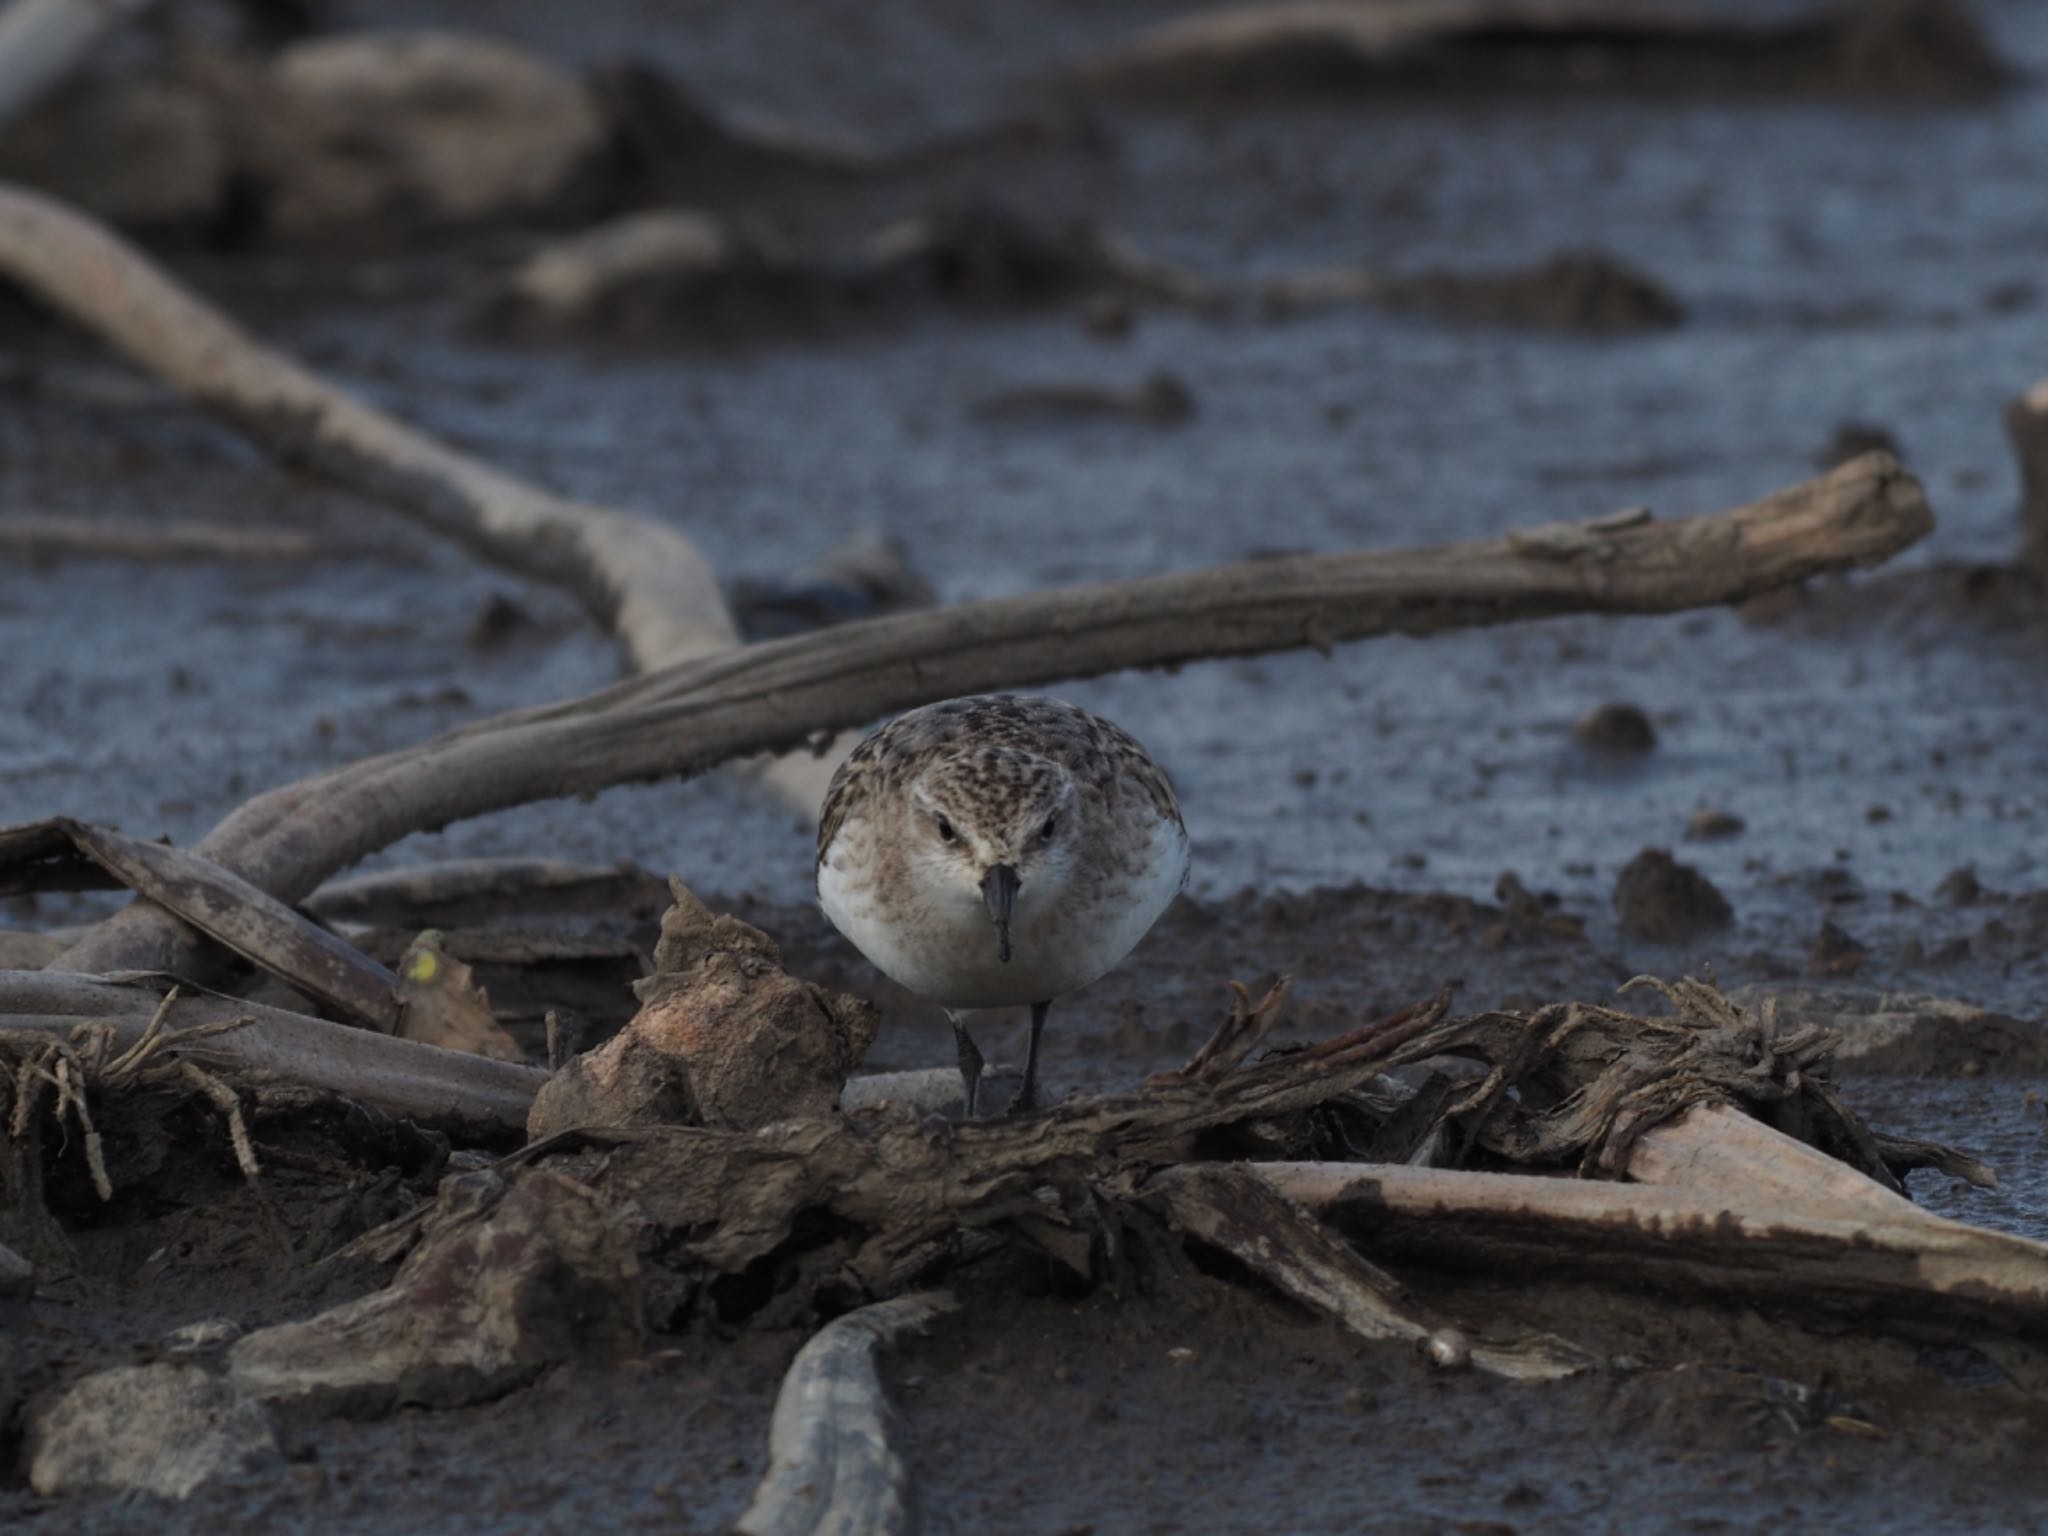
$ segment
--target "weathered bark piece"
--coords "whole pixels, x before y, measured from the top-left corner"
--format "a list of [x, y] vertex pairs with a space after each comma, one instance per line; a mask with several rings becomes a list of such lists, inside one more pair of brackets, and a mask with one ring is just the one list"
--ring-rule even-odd
[[368, 1026], [389, 1034], [399, 1026], [401, 1011], [397, 975], [232, 872], [176, 848], [145, 842], [108, 829], [60, 817], [0, 830], [0, 892], [37, 890], [39, 868], [53, 863], [60, 881], [70, 856], [82, 856], [126, 886], [263, 969]]
[[874, 1365], [877, 1352], [958, 1308], [949, 1292], [923, 1292], [868, 1306], [834, 1320], [807, 1342], [786, 1373], [770, 1423], [770, 1468], [732, 1529], [739, 1536], [907, 1536], [919, 1526], [909, 1471], [892, 1440], [891, 1410]]
[[1260, 1178], [1336, 1225], [1371, 1254], [1478, 1265], [1495, 1272], [1511, 1268], [1532, 1278], [1569, 1275], [1636, 1289], [1648, 1285], [1943, 1330], [1984, 1329], [2039, 1336], [2048, 1326], [2048, 1245], [1932, 1216], [1902, 1200], [1890, 1208], [1872, 1199], [1830, 1206], [1802, 1190], [1791, 1204], [1688, 1188], [1373, 1164], [1251, 1164]]
[[2005, 429], [2019, 465], [2022, 495], [2019, 516], [2021, 535], [2020, 562], [2040, 572], [2048, 572], [2048, 380], [2044, 380], [2008, 402], [2004, 415]]
[[516, 1062], [525, 1060], [525, 1052], [494, 1018], [487, 993], [465, 961], [447, 952], [440, 932], [429, 930], [418, 935], [400, 960], [396, 985], [400, 1012], [394, 1033], [403, 1038], [451, 1050]]
[[[386, 1112], [491, 1142], [522, 1131], [530, 1105], [546, 1074], [539, 1069], [438, 1048], [230, 998], [210, 996], [187, 988], [171, 1006], [166, 1021], [172, 1032], [161, 1048], [214, 1071], [257, 1074], [353, 1098]], [[131, 984], [62, 972], [0, 972], [0, 1027], [68, 1034], [89, 1020], [112, 1030], [111, 1049], [125, 1051], [140, 1041], [161, 1004], [169, 978], [143, 977]], [[249, 1018], [251, 1026], [192, 1040], [181, 1039], [184, 1031]]]
[[[485, 720], [420, 745], [271, 790], [232, 813], [194, 850], [291, 902], [340, 869], [416, 830], [529, 801], [702, 769], [754, 752], [788, 750], [895, 710], [959, 694], [1210, 657], [1333, 644], [1388, 633], [1417, 634], [1571, 612], [1660, 612], [1731, 602], [1813, 575], [1880, 562], [1924, 536], [1933, 522], [1918, 482], [1886, 455], [1875, 454], [1731, 512], [1664, 522], [1548, 526], [1531, 535], [1407, 551], [1288, 557], [881, 618], [681, 664], [568, 703]], [[170, 968], [180, 936], [174, 922], [131, 908], [69, 951], [62, 963], [81, 971]]]
[[107, 1370], [82, 1378], [32, 1410], [26, 1465], [31, 1486], [44, 1497], [96, 1489], [182, 1500], [210, 1480], [243, 1473], [280, 1455], [271, 1416], [257, 1401], [197, 1364], [160, 1363]]
[[872, 1004], [798, 980], [782, 970], [779, 948], [765, 934], [729, 915], [712, 913], [679, 881], [670, 882], [676, 903], [663, 918], [654, 974], [635, 984], [643, 1007], [614, 1039], [566, 1064], [539, 1092], [527, 1124], [531, 1139], [580, 1126], [615, 1126], [643, 1123], [749, 1129], [780, 1120], [831, 1114], [846, 1078], [873, 1040], [880, 1017]]
[[1336, 0], [1293, 0], [1289, 3], [1226, 6], [1161, 23], [1082, 63], [1071, 76], [1082, 87], [1153, 100], [1213, 104], [1220, 98], [1349, 91], [1362, 96], [1419, 90], [1604, 89], [1623, 92], [1834, 93], [1974, 97], [2012, 82], [2015, 73], [1999, 60], [1967, 9], [1953, 0], [1868, 0], [1820, 7], [1773, 24], [1724, 16], [1711, 6], [1649, 5], [1602, 0], [1536, 6], [1513, 0], [1403, 0], [1400, 4]]
[[638, 1261], [622, 1215], [575, 1180], [543, 1170], [528, 1170], [508, 1190], [494, 1173], [476, 1173], [445, 1180], [422, 1240], [387, 1288], [308, 1319], [253, 1331], [228, 1351], [228, 1380], [245, 1394], [275, 1403], [351, 1415], [378, 1414], [409, 1403], [440, 1408], [490, 1399], [531, 1379], [550, 1364], [588, 1354], [622, 1356], [639, 1347], [644, 1330]]
[[[1255, 1165], [1194, 1165], [1165, 1169], [1142, 1187], [1175, 1228], [1223, 1249], [1290, 1296], [1329, 1314], [1362, 1339], [1408, 1341], [1422, 1348], [1454, 1326], [1408, 1297], [1399, 1282], [1359, 1255], [1297, 1203], [1258, 1175]], [[1593, 1356], [1548, 1334], [1496, 1341], [1454, 1330], [1466, 1340], [1458, 1358], [1493, 1374], [1517, 1380], [1553, 1380], [1593, 1368]]]

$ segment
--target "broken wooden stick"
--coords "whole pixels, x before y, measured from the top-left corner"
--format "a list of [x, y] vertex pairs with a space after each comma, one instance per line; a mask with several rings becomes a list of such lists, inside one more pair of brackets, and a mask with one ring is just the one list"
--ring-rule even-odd
[[70, 558], [131, 560], [149, 562], [188, 560], [268, 562], [299, 561], [358, 552], [304, 533], [284, 530], [250, 529], [230, 524], [190, 521], [160, 525], [135, 518], [103, 517], [80, 518], [13, 513], [0, 518], [0, 552], [17, 560], [46, 560]]
[[879, 1350], [957, 1309], [958, 1302], [947, 1292], [920, 1292], [865, 1307], [830, 1322], [804, 1345], [786, 1373], [770, 1422], [770, 1468], [732, 1529], [739, 1536], [900, 1536], [915, 1529], [910, 1476], [903, 1457], [892, 1442], [889, 1405], [874, 1365]]
[[1178, 1229], [1227, 1252], [1287, 1294], [1326, 1313], [1362, 1339], [1408, 1341], [1450, 1366], [1467, 1364], [1513, 1380], [1552, 1380], [1592, 1368], [1594, 1357], [1563, 1340], [1540, 1334], [1502, 1340], [1470, 1336], [1407, 1296], [1399, 1282], [1358, 1254], [1286, 1193], [1261, 1177], [1256, 1165], [1187, 1165], [1166, 1169], [1143, 1185], [1145, 1196]]
[[[1494, 539], [1414, 550], [1288, 557], [893, 616], [701, 657], [563, 704], [486, 719], [419, 745], [273, 789], [234, 811], [194, 849], [289, 903], [305, 896], [323, 879], [408, 834], [513, 805], [704, 769], [749, 754], [789, 750], [892, 711], [950, 696], [1125, 669], [1350, 641], [1388, 633], [1416, 634], [1574, 612], [1649, 613], [1734, 602], [1816, 574], [1878, 563], [1925, 536], [1933, 521], [1918, 482], [1888, 455], [1873, 452], [1826, 475], [1725, 513], [1616, 527], [1560, 525], [1574, 538]], [[175, 921], [139, 906], [117, 915], [60, 959], [73, 970], [174, 969], [181, 935]]]

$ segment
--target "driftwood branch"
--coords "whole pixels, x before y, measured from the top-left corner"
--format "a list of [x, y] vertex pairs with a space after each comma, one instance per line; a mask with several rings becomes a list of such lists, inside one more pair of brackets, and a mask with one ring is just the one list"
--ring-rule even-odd
[[1503, 1340], [1471, 1338], [1415, 1301], [1394, 1278], [1368, 1261], [1250, 1165], [1214, 1166], [1194, 1164], [1167, 1169], [1146, 1184], [1145, 1193], [1176, 1228], [1228, 1252], [1291, 1297], [1326, 1312], [1363, 1339], [1409, 1341], [1446, 1365], [1469, 1365], [1516, 1380], [1550, 1380], [1579, 1373], [1594, 1365], [1593, 1357], [1557, 1338], [1539, 1335]]
[[[246, 803], [197, 845], [196, 851], [288, 902], [303, 898], [324, 878], [410, 833], [514, 805], [708, 768], [755, 752], [788, 750], [892, 711], [952, 695], [1141, 667], [1344, 642], [1390, 633], [1416, 634], [1574, 612], [1649, 613], [1734, 602], [1808, 576], [1880, 562], [1920, 539], [1933, 524], [1918, 482], [1886, 454], [1869, 454], [1829, 474], [1732, 511], [1659, 523], [1557, 525], [1506, 538], [1414, 550], [1289, 557], [870, 620], [688, 661], [568, 703], [484, 720], [421, 745], [289, 784]], [[173, 968], [181, 934], [163, 915], [131, 908], [60, 958], [78, 971]]]
[[[530, 1105], [547, 1073], [536, 1068], [374, 1033], [236, 999], [210, 996], [187, 989], [168, 1007], [166, 1023], [175, 1033], [160, 1048], [213, 1070], [243, 1073], [353, 1098], [389, 1113], [497, 1143], [522, 1134]], [[131, 983], [47, 971], [0, 973], [0, 1028], [68, 1034], [89, 1022], [112, 1030], [111, 1049], [126, 1050], [142, 1040], [161, 1004], [168, 978], [139, 978]], [[248, 1018], [249, 1027], [181, 1040], [191, 1029]]]
[[38, 888], [46, 869], [59, 884], [81, 884], [72, 863], [81, 859], [253, 963], [362, 1024], [389, 1034], [398, 1029], [402, 1010], [395, 973], [233, 873], [187, 852], [67, 818], [51, 818], [0, 830], [0, 895]]
[[1375, 1164], [1254, 1164], [1258, 1177], [1333, 1223], [1372, 1254], [1521, 1272], [1531, 1277], [1576, 1276], [1614, 1284], [1768, 1301], [1794, 1309], [1885, 1320], [1925, 1328], [2037, 1333], [2048, 1325], [2048, 1245], [1932, 1216], [1902, 1200], [1893, 1212], [1831, 1207], [1804, 1196], [1783, 1204], [1745, 1192]]
[[920, 1330], [959, 1305], [948, 1292], [924, 1292], [865, 1307], [831, 1322], [804, 1345], [784, 1377], [770, 1425], [770, 1466], [747, 1508], [732, 1527], [737, 1536], [900, 1536], [917, 1528], [908, 1469], [890, 1437], [890, 1407], [875, 1368], [875, 1355], [904, 1334]]
[[733, 646], [738, 636], [708, 562], [682, 534], [648, 518], [560, 498], [490, 468], [348, 395], [250, 335], [210, 305], [178, 285], [132, 246], [92, 219], [27, 189], [0, 186], [0, 273], [81, 325], [197, 406], [221, 418], [275, 456], [377, 498], [491, 563], [571, 591], [621, 642], [636, 669]]

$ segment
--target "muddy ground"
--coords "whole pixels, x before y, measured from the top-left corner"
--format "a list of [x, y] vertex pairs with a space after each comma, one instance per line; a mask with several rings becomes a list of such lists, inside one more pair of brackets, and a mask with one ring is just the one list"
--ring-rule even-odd
[[[1260, 552], [1429, 542], [1647, 503], [1662, 515], [1732, 506], [1810, 474], [1848, 423], [1883, 428], [1925, 481], [1941, 527], [1892, 569], [1734, 611], [1628, 621], [1571, 620], [1079, 683], [1062, 691], [1131, 727], [1176, 774], [1196, 844], [1194, 891], [1127, 966], [1054, 1014], [1048, 1073], [1060, 1088], [1111, 1087], [1183, 1059], [1216, 1015], [1224, 979], [1293, 972], [1303, 1035], [1463, 980], [1465, 1004], [1605, 997], [1627, 975], [1708, 970], [1724, 984], [1939, 994], [2017, 1022], [1856, 1084], [1876, 1122], [1976, 1147], [2006, 1176], [1996, 1196], [1918, 1184], [1937, 1209], [2048, 1234], [2043, 1017], [2043, 593], [2011, 570], [2017, 480], [1998, 426], [2003, 401], [2042, 374], [2047, 95], [2030, 82], [1971, 101], [1746, 92], [1417, 91], [1078, 109], [1044, 84], [1050, 70], [1175, 8], [1141, 4], [577, 6], [323, 7], [332, 26], [431, 19], [517, 38], [572, 66], [628, 54], [669, 68], [713, 105], [902, 150], [1003, 118], [1042, 125], [876, 176], [728, 188], [726, 209], [820, 240], [955, 197], [1002, 194], [1049, 221], [1085, 216], [1217, 282], [1351, 262], [1403, 272], [1508, 268], [1595, 246], [1649, 275], [1683, 305], [1675, 328], [1596, 336], [1353, 306], [1282, 318], [1139, 307], [1128, 334], [1105, 336], [1077, 299], [1024, 310], [932, 307], [807, 336], [506, 343], [466, 326], [476, 292], [549, 235], [499, 227], [336, 262], [315, 249], [164, 241], [175, 267], [273, 340], [410, 419], [553, 487], [674, 517], [730, 576], [779, 576], [863, 526], [894, 532], [945, 601], [1178, 568]], [[1428, 1374], [1400, 1350], [1366, 1348], [1229, 1276], [1117, 1297], [999, 1289], [891, 1368], [935, 1531], [1739, 1529], [1830, 1521], [1879, 1532], [2019, 1526], [2038, 1508], [2043, 1354], [2010, 1341], [1881, 1339], [1712, 1303], [1416, 1274], [1415, 1285], [1479, 1317], [1532, 1317], [1623, 1359], [1608, 1376], [1539, 1388]], [[0, 822], [62, 812], [189, 842], [253, 790], [615, 676], [615, 654], [562, 596], [478, 567], [367, 503], [288, 474], [50, 322], [8, 308], [0, 389], [0, 512], [206, 519], [312, 531], [329, 554], [273, 564], [31, 562], [0, 570]], [[277, 1467], [184, 1504], [32, 1497], [0, 1457], [0, 1519], [24, 1530], [721, 1528], [761, 1472], [768, 1407], [797, 1336], [662, 1337], [628, 1370], [565, 1370], [490, 1407], [305, 1428]], [[16, 1391], [151, 1350], [170, 1327], [222, 1313], [254, 1326], [372, 1283], [306, 1266], [411, 1198], [402, 1176], [339, 1186], [287, 1169], [251, 1193], [228, 1170], [80, 1221], [80, 1273], [8, 1308]], [[875, 1067], [945, 1060], [943, 1022], [876, 978], [806, 906], [811, 827], [730, 776], [511, 812], [410, 839], [382, 862], [515, 852], [672, 870], [780, 937], [796, 970], [876, 995], [887, 1013]], [[1726, 896], [1731, 925], [1672, 943], [1625, 932], [1611, 900], [1618, 873], [1647, 845], [1672, 849]], [[1194, 414], [1179, 424], [975, 408], [1018, 385], [1133, 387], [1159, 369], [1185, 385]], [[2020, 71], [2048, 66], [2048, 16], [1989, 0], [1969, 10]], [[1600, 751], [1573, 722], [1615, 701], [1648, 717], [1647, 751]], [[104, 897], [10, 902], [10, 926], [67, 926], [106, 909]], [[1702, 806], [1728, 813], [1712, 838], [1686, 835]], [[478, 631], [501, 596], [521, 618]]]

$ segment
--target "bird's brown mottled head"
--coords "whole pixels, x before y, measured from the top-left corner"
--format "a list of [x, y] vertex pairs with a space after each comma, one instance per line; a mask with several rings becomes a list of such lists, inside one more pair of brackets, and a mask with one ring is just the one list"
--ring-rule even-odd
[[1063, 765], [1015, 745], [964, 745], [936, 756], [909, 784], [907, 843], [917, 876], [988, 908], [994, 941], [1007, 961], [1014, 911], [1056, 900], [1066, 887], [1073, 865], [1073, 840], [1061, 836], [1077, 791], [1072, 775]]

